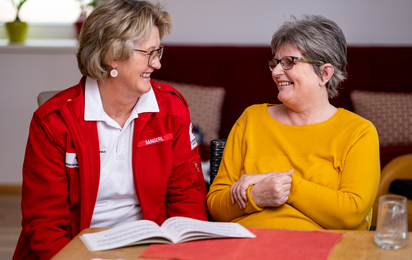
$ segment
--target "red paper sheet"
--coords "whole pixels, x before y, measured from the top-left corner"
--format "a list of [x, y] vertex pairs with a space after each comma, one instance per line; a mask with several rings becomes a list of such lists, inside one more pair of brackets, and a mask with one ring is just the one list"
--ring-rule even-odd
[[295, 259], [302, 260], [317, 260], [328, 259], [334, 247], [344, 235], [341, 233], [314, 231], [301, 231], [270, 229], [257, 229], [249, 228], [250, 231], [256, 235], [256, 238], [233, 238], [201, 240], [175, 244], [151, 244], [139, 257], [156, 258], [202, 260], [227, 260], [232, 259], [236, 260], [265, 259], [283, 259], [291, 260]]

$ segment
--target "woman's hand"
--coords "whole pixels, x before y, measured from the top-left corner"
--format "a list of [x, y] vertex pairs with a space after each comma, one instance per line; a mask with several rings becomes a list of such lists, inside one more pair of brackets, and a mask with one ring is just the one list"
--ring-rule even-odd
[[230, 189], [231, 201], [233, 205], [236, 201], [241, 209], [245, 209], [246, 207], [247, 198], [246, 191], [248, 187], [257, 183], [268, 177], [273, 172], [267, 172], [269, 173], [255, 174], [245, 174], [240, 177], [240, 179], [233, 184]]
[[246, 208], [247, 197], [246, 192], [249, 186], [256, 185], [251, 190], [251, 196], [256, 205], [260, 207], [271, 206], [279, 206], [286, 203], [291, 185], [291, 175], [293, 170], [286, 172], [271, 172], [259, 174], [248, 174], [242, 175], [240, 179], [232, 185], [230, 191], [232, 204], [237, 203], [242, 210]]
[[275, 173], [271, 175], [263, 180], [259, 182], [251, 188], [250, 193], [251, 197], [256, 205], [260, 207], [278, 207], [282, 205], [286, 202], [288, 198], [292, 180], [291, 176], [293, 172], [293, 169], [287, 172]]

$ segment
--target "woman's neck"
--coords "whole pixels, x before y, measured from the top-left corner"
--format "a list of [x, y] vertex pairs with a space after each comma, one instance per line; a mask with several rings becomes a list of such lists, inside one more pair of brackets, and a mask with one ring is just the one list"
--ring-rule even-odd
[[321, 106], [317, 106], [311, 107], [301, 111], [295, 111], [292, 109], [285, 106], [286, 112], [288, 116], [291, 125], [304, 125], [320, 123], [326, 121], [332, 117], [338, 110], [337, 108], [333, 106], [329, 102], [326, 104]]
[[288, 125], [306, 125], [320, 123], [326, 121], [332, 117], [332, 116], [339, 110], [328, 102], [326, 103], [308, 107], [290, 108], [283, 104], [275, 106], [268, 107], [268, 111], [274, 119], [280, 123]]
[[123, 95], [121, 90], [112, 84], [111, 80], [107, 80], [103, 82], [98, 82], [103, 108], [107, 115], [117, 122], [122, 128], [126, 122], [130, 115], [138, 99], [132, 98], [128, 98], [127, 95]]

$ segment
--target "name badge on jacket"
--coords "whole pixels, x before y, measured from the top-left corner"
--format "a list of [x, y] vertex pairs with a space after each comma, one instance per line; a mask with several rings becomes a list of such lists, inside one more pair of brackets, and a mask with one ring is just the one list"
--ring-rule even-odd
[[79, 166], [77, 158], [77, 154], [75, 153], [70, 153], [66, 152], [66, 157], [65, 161], [66, 167], [71, 168], [78, 168]]
[[156, 137], [147, 139], [139, 141], [137, 145], [138, 149], [139, 148], [152, 145], [158, 144], [164, 142], [173, 140], [173, 133], [169, 133]]

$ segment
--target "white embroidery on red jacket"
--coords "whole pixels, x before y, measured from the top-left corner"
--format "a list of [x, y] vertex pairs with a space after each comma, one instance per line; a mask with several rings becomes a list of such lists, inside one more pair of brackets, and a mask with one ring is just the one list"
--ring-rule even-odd
[[173, 133], [168, 133], [160, 136], [147, 139], [139, 141], [137, 145], [138, 148], [143, 147], [160, 143], [168, 141], [173, 140]]

